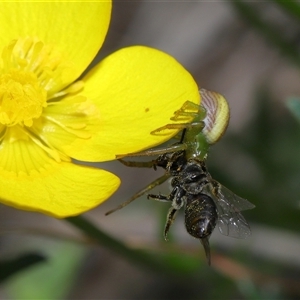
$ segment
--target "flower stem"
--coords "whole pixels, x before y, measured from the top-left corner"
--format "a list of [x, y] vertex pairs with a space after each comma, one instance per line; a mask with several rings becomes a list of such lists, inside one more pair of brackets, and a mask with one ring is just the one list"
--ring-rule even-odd
[[101, 245], [106, 247], [118, 254], [129, 261], [159, 272], [167, 272], [174, 271], [172, 266], [163, 261], [159, 255], [153, 255], [143, 250], [138, 250], [129, 248], [125, 244], [118, 240], [110, 236], [98, 228], [91, 222], [87, 219], [82, 216], [77, 216], [64, 219], [82, 231], [88, 236], [94, 239]]

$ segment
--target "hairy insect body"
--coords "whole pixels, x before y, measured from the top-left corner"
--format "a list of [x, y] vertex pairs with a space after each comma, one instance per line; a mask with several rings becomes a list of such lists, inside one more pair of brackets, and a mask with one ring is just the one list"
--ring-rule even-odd
[[192, 236], [200, 240], [204, 248], [209, 265], [211, 261], [209, 241], [209, 237], [215, 228], [218, 220], [217, 208], [212, 198], [207, 195], [203, 194], [193, 195], [189, 194], [186, 198], [185, 217], [185, 226], [188, 233]]
[[255, 206], [243, 198], [236, 195], [211, 177], [208, 171], [204, 160], [194, 159], [187, 159], [184, 151], [179, 152], [162, 154], [157, 159], [155, 165], [165, 168], [167, 174], [173, 177], [171, 182], [172, 190], [169, 195], [161, 195], [149, 194], [147, 198], [165, 202], [172, 202], [167, 217], [164, 234], [166, 241], [168, 232], [176, 217], [178, 210], [184, 208], [185, 214], [185, 226], [189, 234], [200, 240], [204, 247], [209, 265], [211, 260], [210, 255], [210, 251], [209, 238], [216, 226], [222, 234], [238, 238], [247, 238], [251, 233], [249, 226], [240, 211], [253, 208]]
[[186, 198], [185, 217], [185, 224], [187, 232], [192, 236], [199, 239], [202, 239], [210, 236], [214, 229], [217, 223], [218, 218], [217, 209], [215, 204], [213, 200], [208, 196], [204, 194], [193, 195], [189, 194]]

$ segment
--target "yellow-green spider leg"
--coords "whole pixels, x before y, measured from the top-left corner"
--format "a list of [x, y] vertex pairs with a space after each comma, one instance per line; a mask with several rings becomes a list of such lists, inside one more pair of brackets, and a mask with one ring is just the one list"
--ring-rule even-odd
[[164, 174], [164, 175], [158, 178], [145, 187], [134, 195], [132, 197], [115, 208], [105, 213], [106, 216], [126, 206], [132, 202], [136, 199], [143, 195], [147, 192], [151, 190], [155, 187], [162, 184], [163, 183], [168, 179], [170, 178], [170, 175], [168, 174]]
[[161, 155], [167, 153], [175, 152], [179, 151], [186, 150], [187, 146], [188, 145], [182, 144], [174, 144], [172, 145], [164, 148], [156, 149], [151, 149], [135, 153], [123, 154], [116, 155], [116, 158], [119, 159], [124, 157], [141, 156], [154, 156]]
[[205, 118], [206, 112], [204, 108], [190, 101], [186, 101], [179, 110], [175, 111], [174, 116], [170, 119], [177, 122], [180, 121], [187, 120], [187, 121], [192, 119], [192, 122], [167, 124], [163, 126], [152, 131], [151, 134], [155, 135], [156, 134], [160, 133], [161, 131], [173, 129], [181, 130], [186, 129], [196, 129], [196, 132], [201, 132], [205, 125], [203, 121], [201, 121]]

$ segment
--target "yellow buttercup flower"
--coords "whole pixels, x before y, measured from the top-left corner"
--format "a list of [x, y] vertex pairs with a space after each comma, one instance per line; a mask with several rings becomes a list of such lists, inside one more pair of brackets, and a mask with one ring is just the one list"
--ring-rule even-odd
[[0, 62], [0, 198], [2, 203], [26, 210], [38, 211], [57, 217], [65, 217], [79, 214], [96, 206], [108, 198], [118, 188], [120, 181], [118, 177], [107, 171], [72, 163], [72, 159], [91, 162], [113, 160], [116, 154], [136, 152], [159, 144], [169, 139], [175, 132], [171, 131], [162, 136], [151, 135], [150, 132], [170, 122], [170, 117], [187, 99], [199, 104], [198, 87], [189, 73], [169, 55], [157, 50], [141, 46], [130, 47], [119, 50], [102, 61], [81, 80], [77, 79], [88, 66], [101, 47], [108, 29], [111, 11], [111, 1], [97, 2], [13, 2], [0, 4], [0, 51], [2, 51]]

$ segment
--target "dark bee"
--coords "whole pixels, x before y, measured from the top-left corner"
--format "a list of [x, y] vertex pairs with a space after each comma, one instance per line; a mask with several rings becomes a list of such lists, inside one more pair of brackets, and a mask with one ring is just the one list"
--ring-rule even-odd
[[149, 194], [148, 199], [171, 202], [171, 207], [168, 214], [164, 234], [167, 240], [167, 234], [174, 220], [179, 209], [184, 208], [185, 216], [185, 226], [189, 234], [196, 238], [200, 239], [204, 247], [209, 264], [210, 264], [210, 259], [209, 238], [216, 225], [222, 234], [238, 238], [247, 238], [251, 233], [249, 226], [240, 211], [254, 208], [254, 205], [242, 198], [236, 195], [211, 177], [206, 167], [205, 162], [194, 159], [185, 160], [185, 154], [183, 150], [182, 152], [162, 155], [154, 162], [159, 166], [165, 167], [167, 173], [171, 174], [172, 178], [171, 185], [173, 189], [169, 195], [157, 195]]
[[202, 99], [201, 106], [197, 106], [193, 103], [187, 101], [182, 109], [178, 110], [172, 119], [178, 121], [188, 116], [193, 116], [193, 122], [189, 123], [169, 124], [154, 131], [154, 134], [166, 129], [183, 129], [179, 142], [162, 149], [152, 149], [142, 152], [122, 156], [139, 156], [158, 155], [157, 159], [147, 162], [132, 162], [119, 159], [124, 165], [132, 167], [150, 167], [155, 169], [160, 167], [166, 170], [165, 174], [154, 181], [116, 208], [106, 213], [107, 215], [122, 208], [171, 177], [172, 192], [168, 195], [155, 194], [148, 194], [147, 198], [165, 202], [171, 202], [171, 207], [168, 213], [164, 232], [165, 240], [178, 211], [184, 207], [186, 229], [190, 235], [200, 240], [204, 247], [207, 259], [210, 265], [210, 255], [209, 238], [216, 226], [217, 226], [221, 234], [238, 238], [247, 238], [251, 233], [250, 228], [240, 211], [254, 208], [255, 206], [246, 200], [236, 195], [211, 177], [205, 163], [209, 146], [217, 141], [223, 134], [227, 127], [229, 118], [229, 109], [225, 98], [219, 94], [200, 89]]

